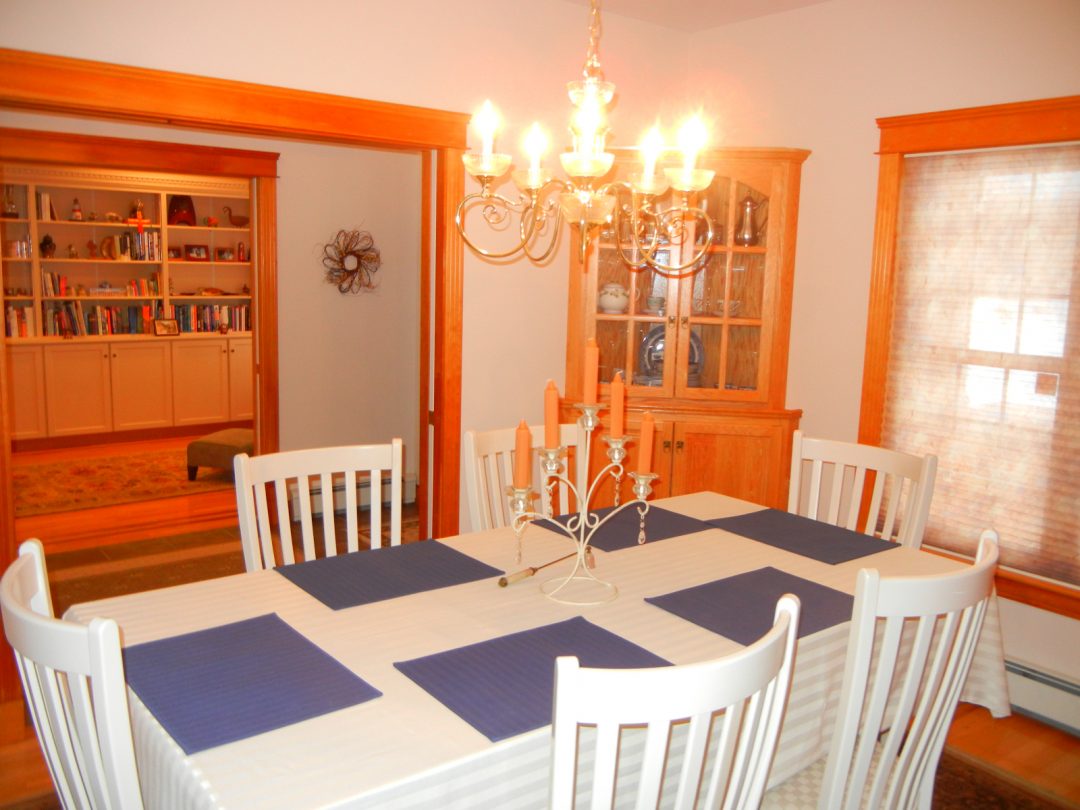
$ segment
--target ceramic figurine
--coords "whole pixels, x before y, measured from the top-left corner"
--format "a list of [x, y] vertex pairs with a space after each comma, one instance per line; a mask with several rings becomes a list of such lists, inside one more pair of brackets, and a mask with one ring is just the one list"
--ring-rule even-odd
[[51, 258], [55, 255], [56, 249], [56, 245], [51, 235], [45, 234], [39, 245], [41, 252], [42, 258]]
[[77, 197], [73, 201], [70, 217], [71, 221], [83, 221], [83, 215], [80, 203]]
[[69, 244], [67, 247], [68, 257], [74, 259], [79, 258], [77, 250], [73, 244]]
[[89, 258], [93, 259], [98, 258], [98, 250], [96, 242], [92, 238], [86, 243], [89, 253]]
[[209, 216], [205, 216], [204, 219], [204, 224], [208, 227], [217, 227], [219, 223], [218, 217]]
[[241, 215], [234, 215], [232, 212], [230, 207], [226, 206], [223, 209], [224, 213], [228, 216], [230, 223], [233, 227], [244, 227], [250, 222], [249, 217]]

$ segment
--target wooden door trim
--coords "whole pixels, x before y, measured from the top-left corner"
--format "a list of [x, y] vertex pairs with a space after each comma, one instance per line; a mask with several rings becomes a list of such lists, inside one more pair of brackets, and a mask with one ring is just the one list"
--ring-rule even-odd
[[5, 77], [0, 89], [0, 107], [184, 128], [291, 138], [301, 140], [407, 148], [465, 147], [467, 118], [465, 114], [293, 89], [49, 55], [10, 49], [0, 49], [0, 74]]
[[432, 176], [435, 158], [430, 150], [422, 150], [421, 155], [421, 209], [420, 260], [419, 354], [418, 449], [419, 457], [416, 499], [419, 515], [419, 538], [429, 537], [429, 525], [428, 508], [430, 499], [428, 467], [422, 460], [430, 458], [431, 449], [429, 438], [431, 419], [431, 302], [429, 293], [432, 281], [432, 230], [431, 213], [434, 202]]
[[[436, 290], [435, 378], [436, 436], [432, 467], [435, 492], [444, 493], [432, 529], [435, 537], [457, 533], [459, 489], [463, 243], [449, 224], [456, 201], [464, 191], [464, 176], [460, 156], [466, 145], [466, 114], [56, 56], [0, 48], [0, 108], [200, 130], [360, 146], [436, 150], [438, 163], [435, 175], [437, 205], [435, 254]], [[269, 345], [270, 329], [257, 346], [259, 419], [266, 425], [267, 435], [260, 435], [261, 450], [277, 449], [277, 347]], [[9, 420], [3, 417], [0, 421], [0, 504], [8, 517], [0, 522], [0, 570], [16, 555], [12, 509]], [[20, 692], [11, 655], [0, 656], [0, 699], [11, 699]], [[263, 307], [276, 300], [276, 287], [269, 288], [270, 279], [260, 277], [259, 316], [265, 326], [271, 323]], [[257, 240], [264, 257], [271, 256], [268, 230], [258, 226]], [[274, 196], [273, 177], [259, 183], [257, 197]], [[6, 358], [0, 361], [0, 374], [7, 375]], [[6, 418], [6, 396], [0, 414]], [[274, 397], [265, 396], [273, 386]]]

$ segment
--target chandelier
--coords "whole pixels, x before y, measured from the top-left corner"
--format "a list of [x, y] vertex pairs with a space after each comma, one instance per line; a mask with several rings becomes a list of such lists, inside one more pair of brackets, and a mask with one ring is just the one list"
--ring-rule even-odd
[[[538, 263], [548, 259], [555, 247], [563, 218], [579, 236], [579, 258], [583, 267], [592, 242], [602, 230], [618, 248], [623, 261], [635, 270], [649, 268], [664, 275], [681, 274], [696, 267], [705, 256], [716, 232], [714, 222], [704, 209], [695, 205], [692, 196], [710, 186], [715, 172], [696, 167], [697, 156], [707, 142], [706, 128], [699, 117], [692, 117], [680, 127], [677, 139], [682, 165], [658, 170], [658, 164], [668, 150], [658, 127], [653, 127], [640, 143], [641, 169], [626, 181], [599, 182], [612, 168], [615, 156], [605, 150], [608, 127], [606, 110], [614, 95], [615, 84], [604, 80], [598, 54], [600, 31], [599, 0], [590, 0], [589, 39], [582, 80], [567, 83], [568, 94], [573, 107], [569, 127], [572, 138], [572, 149], [558, 156], [568, 180], [557, 179], [540, 163], [549, 143], [537, 122], [528, 130], [523, 144], [529, 163], [527, 169], [515, 169], [510, 175], [520, 193], [516, 200], [492, 190], [494, 185], [511, 167], [512, 155], [493, 151], [500, 116], [487, 100], [470, 122], [481, 138], [481, 151], [463, 154], [465, 169], [480, 183], [481, 189], [465, 196], [458, 205], [454, 221], [465, 242], [477, 253], [490, 259], [502, 259], [521, 254]], [[469, 222], [480, 221], [493, 231], [504, 231], [516, 225], [513, 244], [497, 249], [484, 249], [467, 230], [466, 217], [473, 209], [479, 212]], [[671, 264], [672, 247], [691, 243], [701, 246], [689, 259]]]

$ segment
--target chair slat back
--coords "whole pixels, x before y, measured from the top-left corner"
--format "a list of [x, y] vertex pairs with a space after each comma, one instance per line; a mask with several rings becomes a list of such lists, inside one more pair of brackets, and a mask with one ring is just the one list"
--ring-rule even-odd
[[889, 808], [929, 807], [936, 769], [951, 720], [971, 663], [991, 595], [998, 554], [996, 533], [989, 529], [982, 534], [975, 565], [954, 574], [918, 577], [880, 577], [876, 570], [864, 569], [859, 573], [838, 719], [824, 774], [819, 802], [819, 810], [847, 810], [860, 807]]
[[[516, 427], [486, 431], [466, 431], [463, 446], [463, 463], [470, 520], [473, 531], [508, 526], [512, 520], [506, 488], [512, 484], [516, 437]], [[550, 493], [543, 485], [538, 456], [534, 452], [532, 462], [532, 487], [540, 496], [538, 512], [557, 514], [565, 513], [576, 507], [569, 489], [564, 481], [559, 481]], [[581, 490], [585, 467], [583, 430], [576, 424], [562, 424], [560, 428], [560, 445], [569, 449], [565, 475]], [[534, 450], [542, 448], [544, 439], [544, 426], [530, 426]]]
[[[798, 599], [787, 594], [778, 602], [774, 627], [754, 644], [728, 657], [697, 664], [633, 670], [582, 668], [575, 657], [559, 657], [556, 662], [556, 689], [554, 702], [551, 807], [570, 808], [591, 792], [591, 808], [610, 808], [618, 791], [618, 803], [653, 808], [662, 803], [676, 808], [709, 807], [739, 808], [759, 806], [771, 766], [789, 690], [799, 614]], [[631, 738], [641, 742], [639, 750], [629, 751]]]
[[54, 784], [64, 808], [136, 810], [143, 807], [133, 746], [118, 629], [115, 621], [96, 618], [87, 626], [55, 619], [49, 595], [43, 550], [38, 540], [28, 540], [21, 545], [19, 555], [0, 580], [0, 603], [5, 633], [12, 647], [32, 720]]
[[[337, 486], [344, 500], [345, 526], [345, 551], [359, 551], [358, 486], [366, 481], [369, 493], [368, 526], [371, 549], [383, 546], [384, 476], [389, 476], [390, 520], [388, 530], [390, 545], [399, 545], [401, 541], [403, 451], [401, 439], [394, 439], [388, 444], [333, 447], [280, 452], [253, 457], [241, 453], [234, 457], [234, 472], [239, 520], [246, 570], [250, 571], [305, 560], [338, 554], [338, 537], [334, 518], [338, 501]], [[294, 526], [299, 534], [299, 556], [294, 547]]]
[[805, 437], [800, 430], [794, 432], [793, 440], [788, 511], [916, 548], [921, 545], [933, 493], [937, 462], [935, 455], [919, 456], [883, 448], [838, 441]]

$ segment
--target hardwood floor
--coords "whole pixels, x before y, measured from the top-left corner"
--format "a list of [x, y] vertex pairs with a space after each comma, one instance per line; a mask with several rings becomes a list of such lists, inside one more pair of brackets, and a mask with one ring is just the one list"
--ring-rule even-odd
[[[42, 540], [48, 553], [122, 543], [189, 532], [209, 530], [235, 525], [235, 496], [232, 490], [222, 490], [185, 496], [96, 508], [15, 518], [16, 538], [38, 537]], [[66, 460], [88, 460], [101, 457], [168, 450], [186, 447], [192, 436], [169, 438], [59, 449], [22, 451], [12, 454], [12, 467]]]
[[[61, 514], [73, 517], [37, 523], [21, 523], [19, 537], [42, 536], [51, 548], [48, 552], [50, 583], [58, 615], [71, 604], [109, 596], [242, 572], [243, 568], [233, 496], [228, 490], [216, 504], [199, 505], [196, 499], [223, 495], [219, 493]], [[1038, 795], [1047, 807], [1080, 807], [1080, 740], [1021, 715], [994, 721], [985, 709], [960, 704], [948, 738], [948, 751]], [[0, 808], [26, 810], [59, 807], [32, 729], [28, 724], [22, 703], [0, 704]], [[417, 524], [415, 510], [406, 510], [404, 533], [407, 539], [416, 539]]]

